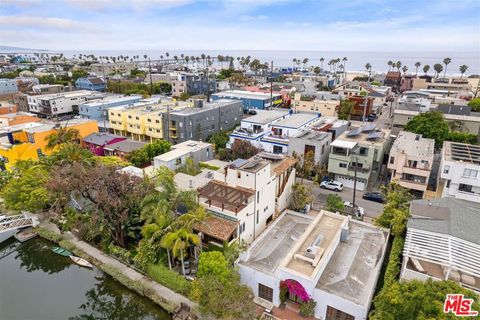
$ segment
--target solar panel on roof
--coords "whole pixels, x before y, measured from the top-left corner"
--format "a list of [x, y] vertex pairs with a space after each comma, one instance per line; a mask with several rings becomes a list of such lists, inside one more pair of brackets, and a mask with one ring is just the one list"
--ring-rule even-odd
[[370, 124], [367, 124], [367, 125], [363, 127], [362, 131], [365, 132], [372, 131], [376, 128], [376, 124], [372, 124], [374, 123]]
[[358, 128], [354, 130], [349, 132], [347, 136], [349, 137], [353, 136], [357, 136], [361, 133], [362, 129], [360, 128]]
[[381, 137], [382, 137], [383, 133], [382, 132], [378, 132], [374, 131], [375, 132], [370, 132], [367, 137], [367, 139], [377, 139]]

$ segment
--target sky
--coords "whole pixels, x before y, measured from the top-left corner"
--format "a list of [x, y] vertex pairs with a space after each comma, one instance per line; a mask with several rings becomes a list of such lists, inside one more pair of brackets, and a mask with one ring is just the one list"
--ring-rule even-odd
[[480, 0], [402, 0], [396, 1], [378, 0], [153, 0], [0, 0], [0, 45], [53, 50], [127, 50], [138, 49], [153, 50], [161, 48], [177, 50], [329, 50], [366, 51], [471, 51], [480, 52]]

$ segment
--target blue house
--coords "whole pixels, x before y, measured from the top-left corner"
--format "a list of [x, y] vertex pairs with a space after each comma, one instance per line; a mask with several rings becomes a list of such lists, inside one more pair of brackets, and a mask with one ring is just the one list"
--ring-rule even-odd
[[213, 101], [224, 99], [241, 100], [244, 108], [244, 113], [251, 109], [256, 109], [265, 110], [270, 108], [279, 106], [282, 102], [282, 96], [279, 94], [272, 94], [272, 100], [269, 93], [255, 92], [235, 90], [231, 90], [229, 91], [225, 91], [213, 94], [212, 97]]
[[86, 76], [88, 77], [84, 77], [78, 78], [75, 82], [75, 87], [78, 89], [88, 90], [95, 91], [102, 91], [102, 92], [106, 90], [106, 82], [101, 78], [94, 76]]

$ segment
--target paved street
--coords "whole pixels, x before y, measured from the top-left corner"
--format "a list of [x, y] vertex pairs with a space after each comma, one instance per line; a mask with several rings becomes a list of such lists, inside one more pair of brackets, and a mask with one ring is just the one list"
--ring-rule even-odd
[[[314, 200], [313, 207], [317, 210], [325, 208], [327, 197], [329, 194], [334, 193], [338, 194], [344, 201], [353, 201], [353, 189], [344, 188], [343, 190], [337, 193], [337, 192], [320, 188], [310, 181], [304, 180], [304, 184], [311, 189]], [[362, 199], [363, 192], [357, 190], [356, 195], [356, 205], [365, 208], [366, 216], [373, 219], [379, 216], [383, 208], [383, 204], [378, 203]], [[297, 182], [300, 182], [300, 179], [297, 179]]]

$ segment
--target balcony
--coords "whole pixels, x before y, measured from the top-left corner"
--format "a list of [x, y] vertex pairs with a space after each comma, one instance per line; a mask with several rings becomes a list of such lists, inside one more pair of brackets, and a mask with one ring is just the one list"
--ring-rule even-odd
[[423, 182], [425, 183], [410, 180], [401, 178], [396, 180], [400, 186], [404, 187], [408, 189], [421, 191], [425, 191], [427, 188], [427, 182]]
[[349, 171], [353, 171], [357, 170], [357, 173], [361, 173], [366, 174], [370, 172], [370, 168], [368, 167], [362, 167], [351, 165], [349, 165], [348, 168]]

